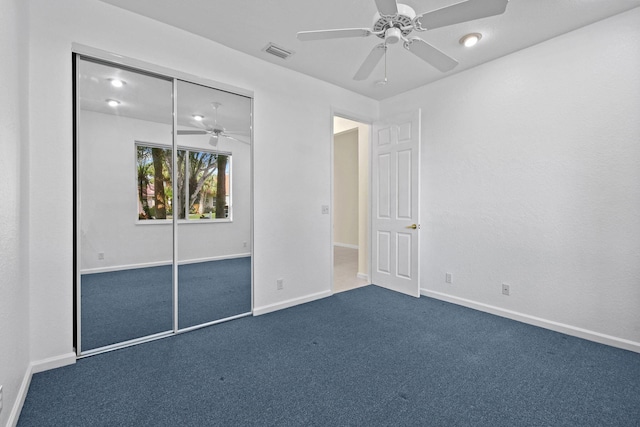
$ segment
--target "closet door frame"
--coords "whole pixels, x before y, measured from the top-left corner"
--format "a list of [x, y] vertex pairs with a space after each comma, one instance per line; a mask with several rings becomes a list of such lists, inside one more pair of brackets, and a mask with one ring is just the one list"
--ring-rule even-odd
[[[253, 141], [254, 95], [252, 91], [138, 60], [73, 42], [72, 47], [73, 100], [73, 245], [73, 344], [77, 359], [167, 337], [235, 319], [252, 315], [254, 306], [254, 203], [254, 178]], [[173, 256], [172, 267], [172, 330], [142, 337], [110, 345], [94, 350], [83, 351], [81, 339], [81, 275], [80, 271], [81, 247], [79, 228], [81, 216], [79, 168], [80, 132], [80, 106], [78, 100], [79, 77], [78, 64], [83, 59], [121, 67], [172, 81], [173, 102], [172, 158], [173, 170], [177, 171], [177, 109], [177, 84], [179, 80], [197, 84], [214, 89], [249, 98], [250, 102], [250, 176], [249, 180], [250, 214], [251, 294], [251, 311], [215, 321], [180, 329], [178, 323], [178, 215], [172, 215], [172, 252]], [[177, 194], [177, 179], [172, 179], [173, 194]]]

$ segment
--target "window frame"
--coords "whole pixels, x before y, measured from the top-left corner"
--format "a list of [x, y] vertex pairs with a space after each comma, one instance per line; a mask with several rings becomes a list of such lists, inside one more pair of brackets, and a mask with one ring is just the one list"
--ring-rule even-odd
[[[192, 152], [203, 152], [227, 156], [228, 160], [227, 166], [229, 171], [228, 176], [229, 183], [228, 184], [229, 191], [227, 207], [227, 217], [223, 218], [198, 218], [190, 219], [186, 213], [187, 218], [182, 219], [178, 218], [176, 220], [178, 224], [199, 224], [222, 223], [233, 223], [233, 203], [233, 153], [230, 151], [201, 148], [185, 145], [179, 145], [175, 148], [179, 151]], [[144, 220], [139, 218], [139, 203], [140, 201], [138, 196], [139, 186], [137, 174], [137, 154], [139, 146], [150, 148], [160, 148], [169, 150], [173, 157], [176, 153], [173, 152], [173, 146], [166, 144], [136, 140], [134, 140], [134, 176], [132, 181], [134, 182], [135, 208], [136, 215], [134, 216], [136, 225], [164, 225], [173, 223], [173, 216], [176, 212], [173, 203], [176, 197], [171, 197], [172, 217], [164, 219], [148, 219]], [[189, 210], [185, 199], [185, 211]], [[186, 173], [191, 173], [188, 169]], [[172, 183], [174, 178], [172, 174]]]

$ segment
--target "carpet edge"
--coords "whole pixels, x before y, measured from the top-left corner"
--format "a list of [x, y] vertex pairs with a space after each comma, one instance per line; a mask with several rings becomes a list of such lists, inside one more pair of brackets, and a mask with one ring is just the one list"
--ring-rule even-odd
[[636, 342], [622, 338], [600, 333], [582, 328], [533, 316], [470, 300], [435, 291], [420, 288], [420, 294], [424, 296], [429, 297], [462, 306], [502, 317], [550, 330], [579, 338], [614, 347], [638, 353], [640, 353], [640, 342]]
[[13, 427], [17, 426], [18, 421], [27, 396], [31, 381], [33, 373], [33, 364], [28, 364], [24, 376], [17, 394], [16, 399], [9, 415], [7, 422], [7, 427]]
[[254, 307], [253, 311], [253, 315], [257, 316], [280, 310], [292, 307], [298, 305], [332, 296], [333, 294], [331, 290], [327, 290], [297, 298], [291, 299], [268, 305], [260, 307]]

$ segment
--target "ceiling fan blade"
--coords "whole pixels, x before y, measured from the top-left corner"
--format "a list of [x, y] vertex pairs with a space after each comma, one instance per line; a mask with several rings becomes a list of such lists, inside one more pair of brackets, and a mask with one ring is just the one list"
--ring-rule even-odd
[[428, 30], [478, 19], [501, 14], [505, 12], [509, 0], [467, 0], [430, 12], [428, 12], [418, 16], [417, 20], [424, 29]]
[[227, 130], [225, 129], [224, 133], [227, 134], [234, 134], [238, 135], [249, 136], [250, 135], [250, 131], [243, 131], [241, 130], [237, 131], [231, 130]]
[[412, 38], [405, 46], [408, 50], [426, 62], [443, 72], [450, 71], [458, 65], [458, 62], [423, 40], [418, 38]]
[[250, 142], [242, 140], [224, 133], [219, 135], [225, 138], [228, 139], [242, 143], [250, 145]]
[[397, 0], [375, 0], [377, 8], [381, 16], [392, 16], [398, 14]]
[[313, 31], [302, 31], [297, 33], [297, 38], [301, 41], [310, 41], [332, 39], [338, 38], [361, 37], [366, 37], [372, 34], [371, 30], [362, 28], [349, 28], [347, 29], [317, 30]]
[[208, 131], [204, 130], [178, 130], [177, 133], [179, 135], [203, 135], [209, 133]]
[[387, 47], [384, 43], [382, 43], [375, 46], [374, 47], [369, 54], [354, 76], [353, 80], [364, 80], [368, 78], [376, 66], [380, 61], [384, 55]]

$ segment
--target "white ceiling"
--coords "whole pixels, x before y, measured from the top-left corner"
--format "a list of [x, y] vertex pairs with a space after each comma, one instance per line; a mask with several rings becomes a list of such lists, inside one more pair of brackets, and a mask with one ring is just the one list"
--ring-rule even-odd
[[[173, 88], [171, 79], [165, 79], [125, 69], [118, 66], [113, 66], [87, 60], [81, 60], [78, 69], [80, 109], [167, 124], [173, 124]], [[177, 84], [177, 123], [179, 128], [203, 128], [212, 127], [217, 124], [231, 131], [249, 135], [251, 124], [251, 99], [243, 96], [179, 80]], [[126, 83], [120, 88], [114, 88], [111, 84], [111, 79], [120, 79]], [[116, 107], [110, 107], [107, 103], [108, 98], [121, 103]], [[193, 115], [200, 115], [205, 118], [202, 122], [195, 121]], [[212, 103], [218, 103], [217, 118]]]
[[[376, 11], [375, 0], [117, 0], [101, 0], [107, 3], [123, 8], [205, 37], [239, 51], [320, 79], [375, 99], [381, 100], [495, 59], [633, 8], [640, 6], [640, 0], [510, 0], [505, 14], [419, 33], [413, 33], [460, 62], [454, 70], [444, 74], [436, 70], [397, 44], [390, 47], [388, 53], [388, 84], [383, 86], [374, 84], [384, 76], [384, 63], [380, 63], [368, 80], [358, 82], [352, 79], [365, 57], [380, 40], [374, 37], [302, 42], [296, 39], [297, 31], [342, 28], [370, 28]], [[456, 3], [461, 0], [400, 0], [420, 14]], [[296, 53], [284, 61], [262, 51], [270, 41]], [[462, 47], [459, 43], [461, 36], [473, 32], [484, 34], [481, 42], [472, 49]]]

